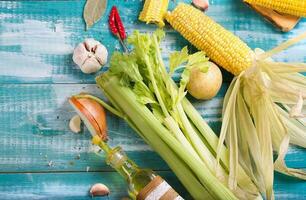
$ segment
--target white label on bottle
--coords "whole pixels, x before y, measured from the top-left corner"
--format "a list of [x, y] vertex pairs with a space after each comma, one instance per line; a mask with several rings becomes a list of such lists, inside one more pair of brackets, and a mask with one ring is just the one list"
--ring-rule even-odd
[[[170, 185], [165, 181], [164, 181], [158, 185], [145, 199], [146, 200], [158, 200], [170, 190], [172, 189]], [[177, 196], [174, 200], [184, 200], [181, 196]]]
[[165, 181], [164, 181], [154, 189], [145, 199], [146, 200], [157, 200], [161, 198], [170, 188], [171, 190], [171, 186]]
[[137, 196], [137, 200], [184, 200], [183, 198], [179, 196], [175, 190], [164, 180], [161, 177], [157, 176], [147, 185], [141, 190]]

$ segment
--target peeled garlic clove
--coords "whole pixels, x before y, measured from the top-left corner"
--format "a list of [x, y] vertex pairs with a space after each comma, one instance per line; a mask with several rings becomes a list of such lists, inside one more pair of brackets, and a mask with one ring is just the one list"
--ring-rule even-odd
[[110, 193], [109, 189], [106, 185], [99, 183], [94, 184], [91, 188], [90, 191], [91, 196], [105, 196], [109, 194]]
[[192, 3], [193, 5], [199, 9], [204, 11], [208, 9], [209, 5], [209, 1], [207, 0], [193, 0]]
[[96, 72], [101, 69], [102, 66], [101, 65], [98, 61], [93, 55], [92, 57], [88, 58], [80, 68], [84, 74], [85, 73], [88, 74]]
[[74, 50], [73, 56], [73, 60], [78, 66], [82, 66], [85, 61], [88, 57], [89, 52], [88, 52], [83, 43], [80, 43]]
[[97, 60], [98, 60], [101, 65], [105, 65], [107, 62], [108, 52], [105, 46], [101, 44], [102, 45], [98, 45], [96, 49], [95, 54], [94, 54]]
[[75, 133], [79, 133], [81, 130], [81, 118], [78, 116], [80, 115], [76, 115], [74, 116], [70, 119], [69, 126], [70, 130]]

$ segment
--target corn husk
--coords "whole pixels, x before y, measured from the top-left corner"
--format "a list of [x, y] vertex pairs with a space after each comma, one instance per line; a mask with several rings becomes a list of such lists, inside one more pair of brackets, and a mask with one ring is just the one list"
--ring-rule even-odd
[[[253, 66], [243, 72], [233, 80], [228, 90], [224, 100], [223, 115], [223, 121], [217, 154], [225, 140], [230, 152], [229, 186], [235, 187], [237, 175], [237, 170], [239, 162], [246, 172], [252, 179], [262, 193], [265, 194], [267, 199], [274, 199], [273, 188], [273, 176], [274, 169], [284, 174], [306, 180], [306, 173], [302, 170], [298, 169], [288, 168], [284, 160], [290, 143], [304, 147], [306, 146], [306, 128], [304, 120], [303, 122], [305, 108], [306, 90], [306, 78], [299, 72], [306, 72], [306, 63], [286, 63], [273, 61], [270, 57], [294, 44], [302, 39], [306, 38], [306, 33], [298, 37], [284, 43], [272, 50], [267, 52], [257, 49], [255, 50]], [[278, 155], [276, 161], [273, 160], [273, 149]]]

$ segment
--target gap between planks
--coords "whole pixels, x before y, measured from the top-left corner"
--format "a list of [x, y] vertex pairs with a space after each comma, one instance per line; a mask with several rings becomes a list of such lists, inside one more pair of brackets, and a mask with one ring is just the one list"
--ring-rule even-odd
[[[7, 174], [25, 174], [29, 173], [34, 174], [40, 174], [44, 173], [45, 174], [62, 173], [62, 174], [67, 173], [100, 173], [109, 173], [116, 172], [116, 171], [111, 169], [109, 170], [94, 170], [86, 171], [78, 170], [72, 171], [74, 170], [66, 171], [49, 171], [45, 170], [39, 171], [12, 171], [0, 172], [0, 175]], [[154, 169], [153, 171], [158, 173], [160, 172], [164, 173], [165, 172], [173, 172], [169, 169], [170, 170], [158, 169]]]

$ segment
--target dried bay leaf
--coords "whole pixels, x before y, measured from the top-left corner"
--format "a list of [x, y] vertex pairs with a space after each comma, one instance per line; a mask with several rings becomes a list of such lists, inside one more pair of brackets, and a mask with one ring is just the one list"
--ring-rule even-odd
[[86, 23], [86, 30], [88, 30], [92, 25], [98, 21], [105, 12], [107, 5], [107, 0], [87, 0], [87, 1], [84, 8], [83, 15], [84, 19]]

